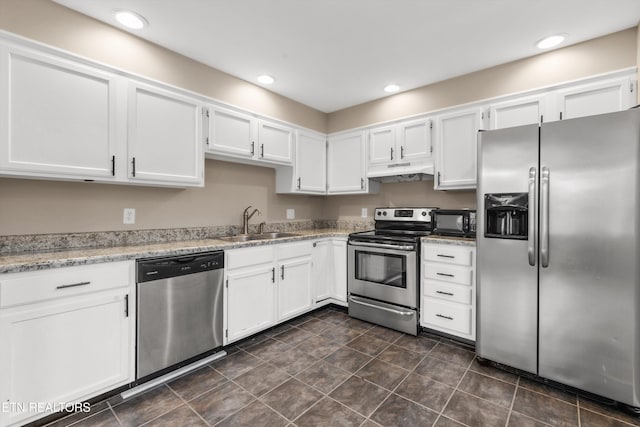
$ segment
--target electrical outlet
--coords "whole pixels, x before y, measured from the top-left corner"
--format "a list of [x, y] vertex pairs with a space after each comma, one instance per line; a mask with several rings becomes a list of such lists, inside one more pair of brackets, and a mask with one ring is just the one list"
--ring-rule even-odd
[[368, 216], [368, 209], [366, 208], [362, 208], [361, 211], [361, 217], [363, 218], [367, 218]]
[[123, 217], [123, 224], [135, 224], [135, 209], [133, 208], [124, 208]]
[[295, 210], [293, 209], [287, 209], [286, 212], [286, 218], [289, 219], [294, 219], [295, 217]]

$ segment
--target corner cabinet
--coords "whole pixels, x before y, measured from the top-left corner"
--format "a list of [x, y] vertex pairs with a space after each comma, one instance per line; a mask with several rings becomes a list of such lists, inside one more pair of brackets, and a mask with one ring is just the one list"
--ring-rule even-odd
[[326, 136], [307, 131], [299, 130], [296, 133], [294, 148], [295, 146], [295, 160], [293, 166], [277, 168], [276, 175], [276, 193], [282, 193], [305, 194], [326, 194], [327, 188], [326, 171], [327, 161], [327, 147]]
[[335, 237], [317, 240], [313, 244], [313, 251], [312, 255], [313, 263], [313, 282], [314, 303], [318, 306], [328, 303], [337, 303], [342, 305], [346, 305], [347, 283], [347, 268], [346, 264], [347, 260], [347, 239]]
[[30, 177], [51, 177], [63, 179], [97, 179], [108, 181], [115, 181], [116, 143], [120, 129], [124, 124], [118, 114], [118, 90], [123, 84], [122, 78], [96, 68], [17, 47], [0, 45], [0, 174]]
[[130, 82], [128, 102], [128, 130], [129, 180], [150, 183], [180, 184], [202, 186], [204, 182], [203, 172], [202, 123], [201, 119], [202, 107], [198, 101], [172, 92], [137, 82]]
[[437, 117], [437, 143], [436, 147], [437, 157], [434, 184], [435, 190], [464, 189], [474, 189], [476, 185], [477, 145], [477, 133], [482, 128], [483, 108], [478, 107], [469, 109], [459, 110]]
[[421, 277], [421, 311], [420, 322], [421, 326], [465, 339], [469, 341], [475, 341], [476, 329], [476, 300], [475, 267], [476, 263], [475, 246], [459, 245], [455, 243], [433, 242], [428, 240], [423, 240], [422, 250]]
[[[134, 261], [121, 262], [0, 275], [0, 335], [3, 341], [0, 351], [0, 400], [9, 410], [0, 412], [0, 426], [21, 425], [44, 416], [52, 411], [44, 407], [45, 402], [70, 402], [86, 400], [128, 383], [134, 380], [135, 302]], [[33, 408], [29, 403], [43, 402], [41, 408]]]
[[379, 189], [379, 184], [368, 180], [366, 172], [366, 155], [365, 133], [361, 131], [332, 136], [328, 139], [327, 162], [327, 179], [328, 183], [327, 194], [362, 194], [372, 192], [377, 192]]

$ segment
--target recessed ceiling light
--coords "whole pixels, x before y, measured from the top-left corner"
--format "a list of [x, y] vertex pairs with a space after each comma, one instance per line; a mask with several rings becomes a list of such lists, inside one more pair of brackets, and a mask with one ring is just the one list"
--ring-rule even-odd
[[275, 82], [275, 78], [269, 75], [264, 74], [257, 77], [257, 81], [260, 83], [267, 85], [273, 84]]
[[566, 37], [566, 35], [562, 34], [558, 34], [550, 36], [549, 36], [537, 42], [536, 45], [539, 49], [546, 49], [554, 47], [558, 45], [564, 41]]
[[115, 18], [119, 23], [128, 28], [133, 29], [141, 29], [149, 25], [147, 20], [142, 16], [136, 12], [125, 10], [116, 10], [114, 12]]
[[394, 84], [388, 84], [384, 89], [384, 91], [388, 93], [392, 93], [397, 92], [400, 88], [398, 85]]

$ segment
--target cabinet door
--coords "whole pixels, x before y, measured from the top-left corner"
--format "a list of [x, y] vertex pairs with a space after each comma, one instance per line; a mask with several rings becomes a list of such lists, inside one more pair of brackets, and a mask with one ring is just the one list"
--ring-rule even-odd
[[344, 240], [332, 240], [332, 253], [334, 268], [334, 297], [338, 300], [346, 303], [347, 299], [347, 242]]
[[273, 264], [243, 269], [227, 273], [227, 287], [226, 291], [227, 307], [227, 325], [226, 342], [228, 343], [260, 331], [274, 324], [276, 318], [275, 314], [275, 290], [276, 270]]
[[299, 191], [325, 194], [326, 190], [326, 139], [315, 134], [303, 131], [299, 131], [297, 135], [296, 144], [296, 160], [295, 164], [296, 174], [296, 181], [295, 186]]
[[363, 193], [367, 192], [368, 181], [365, 177], [365, 151], [364, 136], [363, 132], [354, 132], [329, 138], [328, 143], [328, 194], [351, 193]]
[[437, 148], [438, 154], [437, 170], [434, 189], [465, 189], [476, 188], [476, 170], [477, 134], [481, 126], [481, 107], [468, 110], [460, 111], [442, 116], [438, 120], [438, 144]]
[[432, 146], [431, 139], [431, 119], [421, 119], [416, 121], [404, 122], [398, 125], [400, 151], [397, 158], [399, 162], [410, 161], [424, 159], [431, 157]]
[[258, 151], [258, 158], [263, 160], [281, 164], [292, 164], [292, 152], [293, 132], [292, 128], [261, 120], [258, 123], [258, 137], [259, 147], [255, 147]]
[[313, 259], [312, 273], [314, 300], [317, 303], [323, 300], [333, 297], [333, 288], [334, 282], [333, 278], [335, 274], [332, 255], [332, 250], [333, 244], [331, 240], [321, 240], [313, 243], [312, 261]]
[[538, 123], [542, 122], [545, 111], [545, 95], [528, 97], [516, 99], [492, 105], [489, 111], [490, 129], [498, 129], [511, 127]]
[[308, 310], [312, 306], [311, 285], [311, 257], [306, 257], [289, 260], [278, 264], [278, 269], [279, 278], [278, 289], [278, 320], [283, 320], [294, 316]]
[[228, 154], [239, 157], [246, 158], [252, 158], [255, 153], [254, 118], [248, 115], [220, 108], [210, 108], [209, 127], [209, 138], [208, 151], [215, 153]]
[[[130, 368], [132, 322], [133, 317], [127, 314], [128, 297], [127, 290], [120, 290], [38, 304], [28, 305], [2, 311], [0, 315], [0, 335], [3, 341], [0, 350], [0, 398], [2, 402], [13, 403], [11, 412], [0, 412], [0, 424], [5, 425], [32, 417], [34, 413], [29, 413], [28, 402], [69, 402], [86, 399], [132, 381], [133, 376]], [[25, 412], [20, 410], [20, 403], [26, 404]]]
[[203, 186], [203, 155], [201, 135], [201, 110], [199, 102], [184, 96], [147, 85], [131, 82], [129, 94], [128, 146], [130, 155], [130, 179], [134, 181], [143, 181], [188, 186]]
[[634, 103], [635, 99], [635, 95], [633, 91], [633, 83], [630, 78], [620, 78], [559, 90], [555, 92], [557, 113], [556, 119], [568, 119], [612, 112], [620, 111], [631, 107]]
[[0, 136], [0, 171], [21, 175], [79, 178], [113, 179], [115, 174], [116, 129], [118, 117], [116, 112], [117, 96], [116, 86], [122, 81], [115, 76], [90, 67], [23, 50], [0, 47]]
[[390, 126], [385, 126], [373, 129], [369, 131], [369, 164], [389, 163], [392, 162], [398, 158], [400, 154], [396, 152], [396, 129], [394, 125]]

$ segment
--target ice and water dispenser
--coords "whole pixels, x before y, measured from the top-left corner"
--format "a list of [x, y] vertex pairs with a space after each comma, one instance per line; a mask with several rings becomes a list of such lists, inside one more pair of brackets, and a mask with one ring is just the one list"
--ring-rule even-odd
[[488, 238], [511, 239], [520, 239], [524, 240], [528, 238], [528, 193], [501, 193], [497, 194], [484, 194], [485, 222], [486, 220], [484, 236]]

